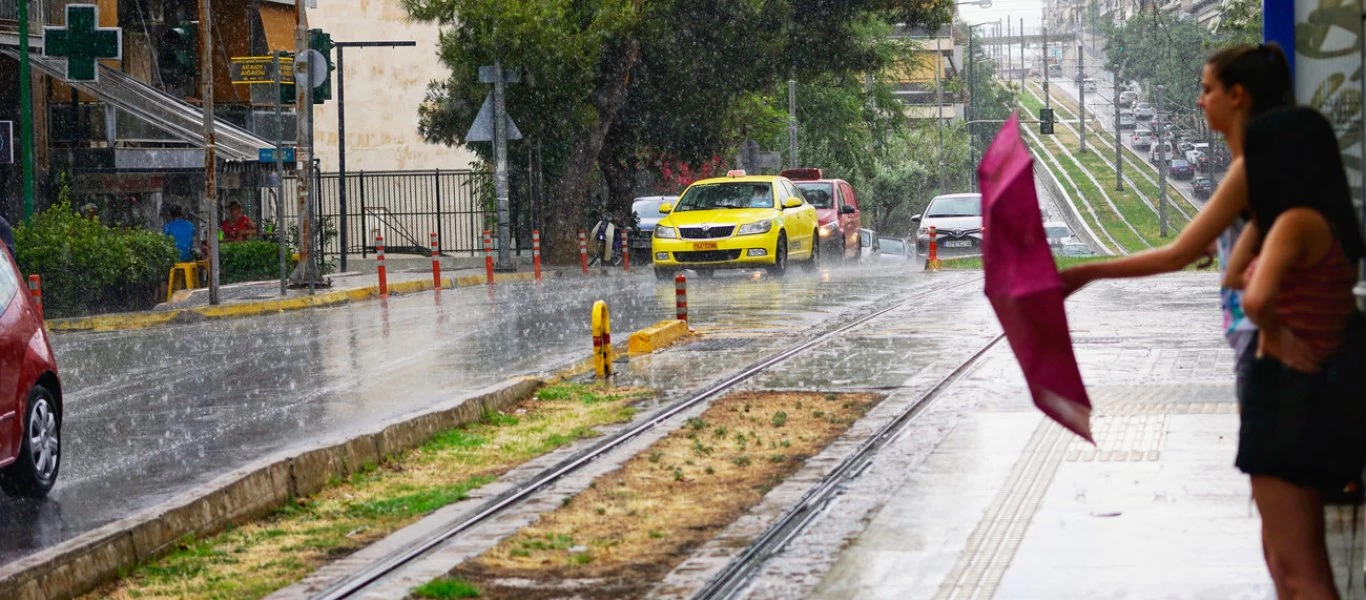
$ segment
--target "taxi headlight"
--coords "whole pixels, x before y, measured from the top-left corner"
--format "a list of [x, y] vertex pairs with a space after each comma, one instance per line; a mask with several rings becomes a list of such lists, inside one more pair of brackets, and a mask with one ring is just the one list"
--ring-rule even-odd
[[763, 221], [757, 222], [744, 225], [739, 228], [737, 235], [745, 235], [764, 234], [770, 232], [772, 227], [772, 220], [765, 220]]
[[657, 226], [654, 230], [654, 236], [663, 239], [675, 239], [678, 238], [676, 228], [665, 226]]

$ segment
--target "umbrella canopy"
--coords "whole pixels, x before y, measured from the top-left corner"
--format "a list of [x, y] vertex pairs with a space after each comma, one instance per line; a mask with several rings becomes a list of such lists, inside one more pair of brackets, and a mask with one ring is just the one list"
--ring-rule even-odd
[[978, 168], [983, 207], [983, 259], [986, 293], [1000, 321], [1008, 341], [1019, 362], [1034, 401], [1046, 415], [1092, 443], [1090, 425], [1091, 404], [1085, 390], [1072, 347], [1064, 306], [1063, 288], [1044, 233], [1033, 176], [1033, 159], [1020, 137], [1018, 115], [1012, 114], [986, 151]]

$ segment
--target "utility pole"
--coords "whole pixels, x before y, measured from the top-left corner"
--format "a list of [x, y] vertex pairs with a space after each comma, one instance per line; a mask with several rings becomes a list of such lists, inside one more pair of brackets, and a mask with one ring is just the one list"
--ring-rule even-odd
[[272, 51], [275, 77], [274, 93], [275, 113], [276, 149], [274, 158], [277, 179], [276, 216], [276, 231], [280, 272], [280, 293], [282, 297], [287, 295], [287, 282], [288, 276], [287, 269], [285, 227], [283, 222], [284, 210], [284, 150], [282, 108], [283, 100], [281, 96], [283, 85], [281, 79], [283, 75], [280, 62], [281, 50]]
[[1050, 66], [1049, 59], [1049, 48], [1046, 23], [1042, 27], [1042, 40], [1043, 44], [1042, 51], [1042, 59], [1044, 75], [1044, 82], [1043, 87], [1045, 107], [1051, 109], [1051, 99], [1049, 83]]
[[1023, 18], [1019, 18], [1019, 32], [1021, 40], [1020, 45], [1020, 87], [1022, 95], [1026, 82], [1026, 77], [1028, 70], [1026, 59], [1026, 41]]
[[35, 174], [33, 132], [33, 110], [29, 50], [28, 0], [17, 0], [19, 36], [19, 52], [20, 130], [19, 139], [21, 162], [23, 205], [23, 217], [25, 222], [31, 220], [34, 209], [34, 180]]
[[[313, 107], [311, 96], [312, 89], [306, 76], [308, 68], [303, 60], [304, 52], [309, 49], [307, 42], [307, 18], [303, 1], [296, 1], [296, 51], [295, 55], [296, 101], [296, 159], [297, 163], [296, 184], [296, 218], [298, 225], [298, 249], [300, 257], [292, 278], [296, 285], [307, 284], [312, 293], [316, 277], [313, 268], [312, 243], [312, 224], [310, 218], [309, 203], [313, 173], [312, 147], [309, 138]], [[306, 78], [300, 79], [301, 73]]]
[[[1159, 215], [1160, 237], [1166, 238], [1168, 234], [1167, 203], [1167, 174], [1170, 158], [1163, 144], [1163, 127], [1156, 126], [1156, 150], [1158, 154], [1159, 186]], [[1164, 86], [1157, 85], [1157, 106], [1162, 106], [1163, 100]]]
[[1114, 72], [1114, 83], [1112, 87], [1112, 110], [1114, 117], [1115, 147], [1116, 191], [1123, 191], [1122, 166], [1122, 147], [1123, 149], [1122, 138], [1123, 134], [1120, 125], [1120, 108], [1118, 104], [1118, 93], [1120, 77], [1120, 70], [1117, 68]]
[[495, 170], [495, 190], [497, 201], [498, 233], [498, 269], [502, 271], [515, 271], [516, 267], [510, 260], [509, 186], [507, 168], [507, 122], [505, 100], [505, 79], [500, 60], [494, 59], [494, 90], [493, 105]]
[[[1006, 72], [1010, 71], [1012, 67], [1012, 54], [1010, 44], [1010, 39], [1012, 36], [1011, 20], [1008, 14], [1005, 20], [1006, 29], [1005, 46], [1004, 46], [1006, 58]], [[1008, 74], [1005, 78], [1009, 80]]]
[[219, 231], [215, 126], [214, 111], [213, 24], [211, 0], [200, 0], [200, 24], [202, 44], [201, 69], [201, 91], [203, 115], [205, 190], [208, 218], [206, 226], [209, 244], [209, 304], [216, 305], [220, 304], [219, 273]]
[[798, 156], [798, 124], [796, 112], [796, 80], [791, 78], [788, 83], [789, 117], [788, 127], [790, 151], [790, 168], [798, 168], [799, 163]]
[[[970, 168], [976, 164], [975, 153], [974, 127], [972, 122], [975, 117], [972, 105], [975, 97], [975, 70], [974, 66], [975, 58], [973, 53], [974, 45], [973, 27], [968, 26], [969, 44], [967, 62], [967, 70], [969, 82], [969, 90], [967, 106], [968, 128], [970, 155]], [[976, 192], [976, 178], [969, 174], [971, 191]]]
[[1086, 113], [1085, 88], [1084, 53], [1082, 44], [1078, 44], [1078, 77], [1076, 82], [1079, 92], [1079, 153], [1086, 153]]
[[936, 122], [938, 139], [937, 168], [937, 173], [939, 181], [939, 192], [941, 196], [946, 193], [946, 187], [944, 167], [943, 113], [942, 76], [944, 58], [941, 46], [942, 32], [936, 32], [936, 51], [935, 74], [936, 96], [938, 115]]

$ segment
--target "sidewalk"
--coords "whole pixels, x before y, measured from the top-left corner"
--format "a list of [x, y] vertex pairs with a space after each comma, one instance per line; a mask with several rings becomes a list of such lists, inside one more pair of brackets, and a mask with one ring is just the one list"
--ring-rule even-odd
[[[1275, 594], [1260, 551], [1260, 522], [1246, 477], [1233, 467], [1239, 424], [1232, 383], [1232, 354], [1221, 344], [1214, 278], [1201, 273], [1094, 285], [1067, 303], [1074, 341], [1093, 405], [1095, 448], [1046, 419], [1031, 403], [1017, 364], [1007, 344], [999, 344], [925, 414], [923, 422], [899, 437], [826, 513], [832, 515], [793, 542], [807, 557], [781, 558], [765, 572], [750, 598], [807, 597], [835, 599], [986, 598], [1273, 598]], [[1363, 598], [1362, 551], [1355, 551], [1351, 508], [1330, 507], [1326, 521], [1339, 589], [1347, 589], [1349, 564], [1356, 566], [1349, 598]], [[799, 591], [780, 581], [809, 571], [823, 574]], [[826, 547], [832, 555], [811, 562]]]

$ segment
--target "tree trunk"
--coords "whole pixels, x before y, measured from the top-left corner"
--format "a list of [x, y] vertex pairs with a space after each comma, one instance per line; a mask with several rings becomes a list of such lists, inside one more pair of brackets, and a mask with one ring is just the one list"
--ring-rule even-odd
[[551, 262], [557, 264], [571, 264], [578, 261], [578, 231], [583, 225], [592, 169], [596, 163], [616, 114], [625, 101], [632, 69], [638, 61], [640, 53], [639, 40], [631, 39], [619, 44], [614, 44], [605, 51], [591, 100], [597, 113], [597, 122], [585, 126], [576, 133], [557, 185], [553, 188], [556, 203], [545, 242], [545, 256]]
[[602, 172], [608, 191], [607, 207], [611, 214], [625, 217], [629, 217], [634, 196], [637, 170], [637, 162], [632, 154], [633, 149], [629, 143], [622, 127], [615, 127], [606, 136], [603, 149], [599, 156], [598, 165]]

